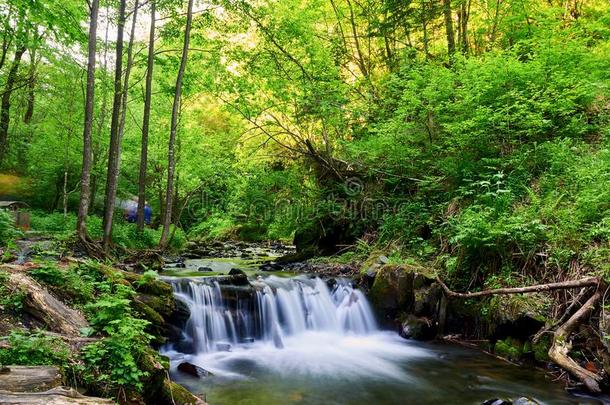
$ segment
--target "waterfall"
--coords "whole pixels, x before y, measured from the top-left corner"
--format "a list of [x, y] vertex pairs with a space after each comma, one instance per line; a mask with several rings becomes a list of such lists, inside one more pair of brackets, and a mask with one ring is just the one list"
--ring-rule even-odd
[[288, 278], [270, 276], [252, 281], [249, 286], [239, 286], [224, 284], [211, 278], [185, 279], [170, 279], [176, 298], [183, 301], [189, 307], [190, 315], [183, 332], [184, 340], [192, 344], [195, 353], [204, 353], [230, 350], [233, 346], [250, 344], [256, 341], [269, 343], [278, 348], [283, 348], [285, 338], [310, 331], [319, 331], [345, 335], [359, 335], [375, 332], [377, 328], [372, 311], [363, 293], [357, 289], [353, 288], [349, 280], [338, 279], [332, 287], [319, 278], [310, 278], [303, 276]]

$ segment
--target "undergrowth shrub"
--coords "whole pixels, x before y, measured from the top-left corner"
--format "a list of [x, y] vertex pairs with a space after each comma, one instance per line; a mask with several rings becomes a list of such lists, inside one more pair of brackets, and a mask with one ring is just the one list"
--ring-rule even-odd
[[20, 315], [23, 309], [23, 304], [26, 296], [26, 292], [18, 289], [11, 288], [8, 283], [9, 275], [4, 271], [0, 271], [0, 311], [4, 310], [13, 315]]
[[9, 365], [24, 365], [28, 366], [45, 365], [56, 365], [66, 367], [70, 356], [70, 351], [67, 345], [57, 338], [46, 335], [41, 332], [32, 333], [15, 330], [8, 336], [8, 348], [0, 348], [0, 364]]
[[14, 239], [20, 235], [20, 233], [15, 227], [13, 218], [10, 213], [5, 210], [0, 209], [0, 247], [6, 246]]

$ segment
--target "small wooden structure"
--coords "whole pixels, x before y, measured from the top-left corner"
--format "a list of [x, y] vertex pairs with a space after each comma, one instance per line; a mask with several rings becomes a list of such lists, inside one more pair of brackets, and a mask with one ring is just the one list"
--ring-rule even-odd
[[12, 212], [13, 216], [15, 220], [15, 225], [22, 230], [25, 231], [29, 230], [30, 226], [30, 213], [26, 209], [30, 206], [26, 203], [21, 201], [0, 201], [0, 209], [6, 209]]

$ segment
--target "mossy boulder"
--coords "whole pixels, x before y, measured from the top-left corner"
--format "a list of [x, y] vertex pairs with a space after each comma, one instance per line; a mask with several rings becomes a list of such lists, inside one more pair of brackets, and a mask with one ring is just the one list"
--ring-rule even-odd
[[434, 318], [437, 313], [438, 305], [442, 292], [441, 288], [435, 283], [433, 278], [417, 271], [421, 269], [410, 266], [386, 264], [380, 267], [377, 271], [369, 293], [369, 297], [373, 305], [379, 313], [387, 319], [397, 319], [400, 313], [413, 314], [420, 317]]
[[162, 398], [168, 401], [159, 403], [172, 403], [176, 405], [205, 405], [205, 402], [191, 393], [187, 389], [180, 385], [167, 379], [163, 382], [162, 389]]
[[412, 310], [414, 301], [413, 286], [413, 274], [401, 266], [391, 265], [387, 265], [379, 268], [369, 294], [370, 299], [376, 309], [394, 317], [400, 310], [408, 312]]

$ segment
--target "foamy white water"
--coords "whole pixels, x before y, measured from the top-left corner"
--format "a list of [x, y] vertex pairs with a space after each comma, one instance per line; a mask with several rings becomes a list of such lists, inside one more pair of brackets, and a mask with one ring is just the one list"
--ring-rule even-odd
[[283, 278], [272, 276], [252, 281], [253, 287], [222, 286], [217, 282], [204, 279], [172, 280], [177, 299], [182, 299], [189, 307], [191, 314], [184, 332], [184, 339], [192, 344], [195, 353], [182, 354], [169, 347], [164, 352], [175, 360], [185, 360], [201, 366], [219, 376], [248, 378], [235, 371], [247, 364], [252, 368], [263, 368], [272, 372], [348, 378], [373, 375], [377, 378], [410, 379], [397, 364], [409, 358], [428, 356], [428, 351], [407, 345], [396, 333], [379, 332], [370, 305], [362, 292], [354, 288], [348, 280], [338, 280], [331, 289], [322, 279], [305, 277]]

